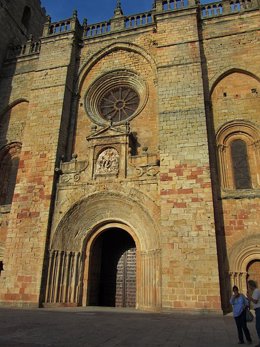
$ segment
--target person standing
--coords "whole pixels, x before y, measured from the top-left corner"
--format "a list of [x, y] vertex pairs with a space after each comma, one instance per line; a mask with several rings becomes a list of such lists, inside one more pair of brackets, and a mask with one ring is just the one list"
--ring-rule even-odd
[[248, 295], [247, 293], [248, 300], [252, 302], [253, 303], [253, 307], [255, 311], [256, 323], [256, 329], [259, 341], [259, 343], [254, 347], [260, 347], [260, 291], [257, 287], [257, 283], [255, 281], [251, 280], [249, 280], [248, 283]]
[[246, 317], [246, 311], [248, 304], [247, 298], [243, 295], [244, 294], [239, 293], [239, 290], [237, 286], [233, 286], [233, 294], [231, 297], [230, 302], [233, 308], [233, 315], [236, 323], [239, 341], [238, 344], [244, 344], [244, 339], [243, 332], [245, 336], [248, 343], [249, 344], [253, 343], [252, 342], [251, 336], [249, 330], [247, 326]]

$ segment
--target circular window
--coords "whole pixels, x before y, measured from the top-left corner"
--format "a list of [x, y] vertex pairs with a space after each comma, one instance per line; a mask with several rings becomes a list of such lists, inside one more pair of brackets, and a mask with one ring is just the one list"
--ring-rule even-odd
[[141, 112], [147, 100], [147, 91], [146, 84], [135, 74], [129, 71], [125, 71], [119, 70], [102, 76], [93, 83], [88, 90], [85, 96], [85, 108], [87, 113], [94, 122], [103, 125], [104, 123], [111, 122], [117, 124], [121, 124], [131, 119]]
[[134, 114], [138, 107], [140, 100], [139, 96], [136, 91], [128, 86], [119, 86], [113, 88], [107, 92], [102, 96], [100, 100], [99, 107], [100, 114], [104, 119], [109, 120], [113, 122], [120, 122], [129, 118]]

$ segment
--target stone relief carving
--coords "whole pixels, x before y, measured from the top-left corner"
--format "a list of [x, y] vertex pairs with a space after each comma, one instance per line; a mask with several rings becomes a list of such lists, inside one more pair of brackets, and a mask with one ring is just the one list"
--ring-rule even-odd
[[147, 166], [143, 167], [139, 166], [141, 167], [135, 167], [135, 175], [138, 177], [142, 177], [144, 175], [152, 177], [156, 176], [159, 172], [159, 167], [155, 166]]
[[128, 165], [129, 165], [128, 170], [129, 175], [132, 175], [136, 177], [156, 177], [160, 171], [160, 162], [157, 154], [149, 153], [148, 151], [148, 147], [144, 147], [143, 149], [143, 153], [141, 155], [131, 156], [130, 154], [129, 159], [130, 159]]
[[82, 172], [85, 171], [88, 166], [88, 161], [77, 161], [77, 155], [73, 154], [71, 162], [61, 162], [60, 164], [60, 168], [57, 168], [54, 170], [60, 174], [60, 183], [76, 182], [80, 181], [81, 175]]
[[108, 148], [99, 154], [99, 155], [97, 159], [96, 166], [96, 175], [101, 175], [112, 174], [117, 175], [119, 171], [119, 155], [115, 148]]

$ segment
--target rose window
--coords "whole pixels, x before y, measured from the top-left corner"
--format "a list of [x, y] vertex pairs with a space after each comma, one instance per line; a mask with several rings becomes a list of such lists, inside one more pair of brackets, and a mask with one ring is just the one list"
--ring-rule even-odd
[[85, 109], [87, 114], [92, 120], [94, 122], [100, 125], [104, 125], [109, 122], [117, 125], [126, 123], [138, 115], [144, 108], [148, 99], [148, 91], [146, 82], [133, 72], [125, 70], [116, 70], [103, 75], [94, 81], [89, 87], [85, 95]]
[[119, 122], [128, 119], [137, 109], [139, 105], [140, 100], [139, 96], [135, 90], [127, 86], [118, 86], [120, 87], [115, 87], [110, 90], [106, 93], [101, 98], [99, 106], [100, 113], [104, 119], [113, 121], [114, 122]]

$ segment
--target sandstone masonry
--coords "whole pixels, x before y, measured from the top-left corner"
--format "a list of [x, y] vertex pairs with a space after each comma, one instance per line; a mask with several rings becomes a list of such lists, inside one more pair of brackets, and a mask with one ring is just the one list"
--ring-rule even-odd
[[40, 24], [44, 15], [39, 2], [19, 1], [19, 6], [26, 11], [22, 21], [36, 38], [19, 35], [6, 12], [11, 10], [7, 2], [1, 1], [0, 14], [5, 20], [2, 25], [14, 29], [18, 43], [11, 47], [7, 36], [0, 42], [1, 52], [5, 52], [0, 73], [0, 259], [2, 268], [0, 280], [0, 301], [2, 305], [42, 306], [59, 305], [73, 306], [77, 305], [128, 306], [149, 310], [171, 310], [228, 311], [231, 288], [236, 283], [245, 293], [248, 278], [260, 281], [259, 202], [260, 194], [259, 139], [260, 84], [259, 1], [225, 1], [202, 5], [194, 1], [156, 0], [151, 11], [125, 17], [119, 1], [110, 20], [97, 24], [79, 23], [76, 11], [71, 18], [54, 23], [47, 17], [40, 33], [36, 22]]

